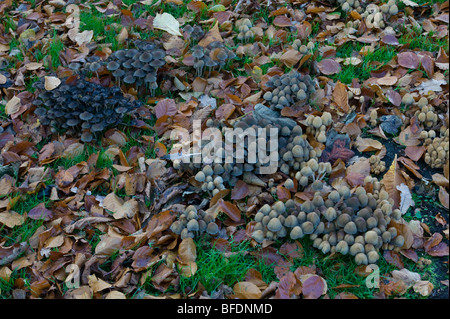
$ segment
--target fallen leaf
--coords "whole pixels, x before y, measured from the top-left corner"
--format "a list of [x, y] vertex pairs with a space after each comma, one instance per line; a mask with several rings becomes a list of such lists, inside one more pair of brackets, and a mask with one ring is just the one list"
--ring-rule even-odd
[[17, 96], [13, 96], [7, 103], [5, 106], [5, 111], [7, 115], [10, 115], [15, 113], [19, 111], [21, 104], [21, 100]]
[[338, 73], [341, 71], [341, 67], [339, 64], [339, 63], [332, 59], [324, 59], [319, 62], [317, 66], [322, 73], [326, 75], [330, 75]]
[[420, 294], [425, 297], [429, 296], [433, 290], [434, 288], [433, 284], [431, 282], [427, 281], [418, 281], [414, 284], [413, 289], [414, 291]]
[[24, 223], [26, 218], [25, 216], [12, 211], [8, 211], [0, 213], [0, 223], [5, 225], [10, 228], [14, 228], [15, 226], [19, 226], [23, 224]]
[[419, 57], [414, 53], [412, 52], [402, 52], [397, 55], [397, 60], [400, 66], [411, 69], [417, 69], [419, 65], [420, 61]]
[[251, 282], [245, 281], [243, 282], [239, 282], [234, 285], [233, 290], [234, 293], [237, 298], [242, 299], [260, 299], [261, 295], [262, 294], [260, 289], [253, 283]]
[[45, 76], [44, 81], [44, 86], [47, 91], [50, 91], [56, 88], [61, 84], [61, 80], [59, 78], [52, 76]]
[[182, 36], [179, 29], [179, 22], [170, 14], [165, 12], [161, 14], [157, 14], [155, 18], [153, 20], [153, 26], [154, 28], [163, 30], [173, 35]]

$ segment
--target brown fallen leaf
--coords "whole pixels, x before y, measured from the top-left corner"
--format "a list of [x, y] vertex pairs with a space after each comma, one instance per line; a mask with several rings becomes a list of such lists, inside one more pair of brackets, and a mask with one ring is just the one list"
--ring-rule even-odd
[[234, 293], [237, 298], [242, 299], [260, 299], [262, 294], [261, 291], [254, 283], [250, 282], [244, 282], [246, 281], [242, 282], [239, 282], [234, 285], [233, 290]]
[[341, 67], [339, 64], [339, 63], [332, 59], [323, 59], [325, 60], [321, 60], [317, 65], [320, 71], [321, 72], [326, 75], [330, 75], [338, 73], [341, 71]]

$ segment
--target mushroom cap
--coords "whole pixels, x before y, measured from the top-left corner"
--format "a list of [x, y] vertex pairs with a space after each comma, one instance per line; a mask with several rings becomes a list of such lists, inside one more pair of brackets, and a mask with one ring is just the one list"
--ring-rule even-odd
[[86, 111], [82, 113], [79, 116], [80, 119], [84, 121], [88, 121], [92, 119], [95, 116], [91, 113]]
[[334, 207], [329, 207], [324, 213], [325, 218], [330, 222], [334, 221], [336, 219], [337, 215], [336, 211]]
[[290, 238], [293, 240], [295, 240], [303, 237], [304, 235], [302, 228], [298, 226], [296, 226], [291, 230], [290, 234]]
[[375, 264], [378, 260], [379, 259], [379, 255], [377, 251], [373, 250], [367, 253], [368, 263], [371, 264]]
[[349, 250], [349, 247], [347, 242], [343, 240], [340, 240], [336, 246], [336, 251], [344, 255], [348, 254]]
[[313, 223], [309, 222], [311, 221], [308, 221], [304, 222], [301, 226], [301, 227], [303, 231], [303, 233], [308, 235], [313, 233], [314, 231], [314, 227]]
[[351, 218], [349, 214], [343, 213], [338, 217], [336, 222], [338, 227], [342, 228], [346, 226], [345, 225], [351, 221]]
[[403, 236], [402, 235], [398, 235], [398, 236], [394, 238], [393, 244], [398, 247], [402, 247], [404, 244], [405, 240]]
[[259, 243], [262, 243], [264, 239], [264, 232], [261, 230], [257, 230], [253, 232], [251, 237], [256, 241]]
[[349, 222], [345, 225], [344, 230], [347, 234], [349, 234], [353, 235], [357, 233], [357, 228], [356, 224], [352, 221]]
[[178, 235], [180, 235], [182, 231], [184, 228], [183, 224], [179, 221], [174, 221], [170, 227], [171, 231]]
[[187, 223], [187, 227], [188, 231], [198, 231], [199, 229], [199, 224], [197, 220], [196, 219], [192, 219]]
[[270, 205], [266, 204], [262, 206], [259, 211], [263, 213], [264, 215], [268, 215], [270, 213], [271, 209]]
[[287, 227], [292, 228], [296, 226], [298, 226], [298, 221], [296, 216], [294, 215], [290, 215], [288, 216], [287, 216], [284, 222], [284, 226]]
[[199, 182], [204, 182], [206, 177], [204, 172], [203, 171], [199, 171], [195, 176], [195, 180]]
[[282, 224], [278, 218], [272, 218], [267, 225], [267, 227], [270, 231], [274, 233], [278, 232], [282, 228]]
[[358, 253], [355, 257], [355, 261], [357, 265], [367, 265], [368, 263], [368, 259], [366, 254], [364, 253]]
[[378, 235], [375, 231], [371, 230], [369, 231], [367, 231], [364, 236], [364, 239], [366, 243], [371, 244], [375, 246], [378, 244]]
[[312, 212], [307, 214], [307, 221], [311, 222], [314, 226], [315, 228], [320, 223], [320, 219], [319, 215], [315, 212]]
[[350, 248], [349, 253], [353, 256], [357, 255], [359, 253], [363, 253], [364, 251], [364, 246], [360, 243], [354, 243]]
[[206, 230], [207, 233], [211, 235], [216, 235], [219, 231], [218, 225], [216, 223], [212, 222], [208, 223]]
[[277, 201], [272, 207], [272, 209], [276, 210], [279, 214], [280, 214], [284, 213], [286, 209], [285, 204], [281, 201]]

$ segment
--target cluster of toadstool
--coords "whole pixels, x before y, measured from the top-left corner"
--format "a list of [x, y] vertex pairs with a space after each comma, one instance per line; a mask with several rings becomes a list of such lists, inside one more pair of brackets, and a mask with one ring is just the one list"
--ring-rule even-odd
[[255, 36], [253, 31], [252, 30], [253, 25], [249, 18], [245, 18], [243, 19], [237, 20], [235, 24], [239, 32], [237, 36], [238, 41], [248, 42], [252, 40], [253, 40], [254, 36]]
[[39, 116], [40, 123], [45, 126], [51, 126], [51, 132], [64, 131], [71, 135], [77, 135], [81, 133], [81, 140], [84, 142], [91, 142], [97, 132], [101, 132], [110, 127], [116, 126], [122, 122], [124, 115], [139, 107], [143, 104], [138, 101], [131, 101], [124, 96], [119, 87], [105, 87], [79, 78], [76, 83], [70, 84], [64, 82], [56, 88], [50, 91], [44, 90], [44, 85], [43, 81], [39, 81], [34, 84], [35, 88], [41, 91], [32, 103], [36, 108], [34, 113]]
[[204, 35], [205, 34], [203, 28], [199, 25], [192, 26], [188, 24], [183, 29], [184, 32], [188, 34], [189, 38], [195, 40], [195, 41], [199, 41]]
[[438, 117], [433, 106], [429, 105], [428, 101], [426, 97], [421, 97], [417, 104], [420, 109], [420, 110], [416, 111], [414, 115], [415, 115], [420, 123], [426, 128], [431, 128], [436, 125], [438, 121]]
[[136, 87], [148, 88], [153, 96], [158, 86], [157, 80], [158, 70], [166, 64], [165, 60], [166, 52], [157, 43], [151, 42], [140, 42], [136, 44], [136, 48], [130, 49], [125, 49], [116, 51], [105, 61], [106, 65], [106, 69], [110, 71], [113, 76], [116, 80], [119, 86], [123, 83], [127, 85], [136, 85]]
[[[441, 168], [448, 162], [450, 158], [449, 153], [449, 128], [442, 126], [440, 133], [441, 137], [435, 137], [432, 141], [427, 147], [424, 159], [427, 164], [432, 168]], [[429, 130], [428, 135], [431, 134]]]
[[307, 134], [314, 136], [319, 143], [325, 143], [326, 141], [326, 129], [332, 122], [332, 117], [330, 113], [328, 112], [323, 112], [321, 116], [317, 116], [311, 115], [308, 116], [305, 122], [305, 125], [307, 125], [306, 131], [306, 135]]
[[369, 161], [371, 169], [371, 173], [378, 175], [385, 171], [386, 167], [386, 165], [384, 161], [381, 161], [380, 157], [376, 155], [372, 155], [369, 159]]
[[310, 53], [314, 50], [315, 44], [314, 46], [314, 42], [310, 41], [305, 45], [303, 44], [302, 43], [300, 39], [295, 39], [292, 45], [292, 48], [296, 50], [297, 50], [304, 55]]
[[[301, 205], [290, 199], [285, 203], [278, 201], [271, 206], [267, 204], [261, 207], [255, 216], [256, 223], [251, 237], [260, 244], [265, 240], [274, 240], [288, 236], [293, 240], [309, 235], [314, 247], [320, 250], [325, 254], [332, 252], [352, 255], [358, 265], [376, 263], [379, 257], [379, 248], [387, 250], [399, 249], [404, 245], [405, 239], [394, 226], [389, 226], [392, 220], [397, 221], [401, 219], [401, 211], [393, 208], [393, 201], [377, 179], [369, 176], [365, 180], [365, 185], [356, 187], [353, 191], [347, 186], [343, 185], [326, 193], [315, 192], [312, 200], [306, 200]], [[367, 188], [374, 191], [369, 192]]]
[[396, 15], [398, 12], [398, 8], [396, 4], [395, 0], [389, 0], [388, 2], [379, 7], [378, 5], [372, 3], [367, 6], [365, 10], [361, 15], [364, 19], [366, 26], [370, 29], [375, 28], [384, 29], [386, 26], [385, 22], [385, 18]]
[[357, 1], [359, 0], [338, 0], [339, 5], [340, 4], [342, 11], [347, 12], [353, 11], [353, 10], [361, 14], [362, 12], [363, 14], [364, 10], [365, 0]]
[[218, 225], [215, 221], [214, 215], [207, 213], [203, 210], [198, 210], [194, 205], [188, 205], [185, 209], [171, 225], [170, 228], [171, 231], [180, 236], [181, 240], [189, 237], [193, 238], [202, 234], [206, 233], [212, 236], [219, 234], [219, 229]]
[[193, 66], [196, 70], [198, 76], [203, 75], [205, 70], [211, 71], [216, 68], [221, 69], [225, 66], [228, 61], [233, 59], [237, 56], [234, 52], [226, 48], [222, 42], [217, 41], [213, 41], [205, 47], [198, 45], [193, 46], [190, 54], [194, 57], [194, 62]]
[[305, 75], [296, 71], [290, 71], [292, 72], [280, 76], [276, 75], [270, 78], [266, 85], [267, 87], [272, 88], [272, 91], [268, 91], [262, 96], [272, 108], [280, 110], [286, 107], [294, 104], [303, 105], [308, 102], [310, 95], [316, 91], [316, 88], [309, 74]]

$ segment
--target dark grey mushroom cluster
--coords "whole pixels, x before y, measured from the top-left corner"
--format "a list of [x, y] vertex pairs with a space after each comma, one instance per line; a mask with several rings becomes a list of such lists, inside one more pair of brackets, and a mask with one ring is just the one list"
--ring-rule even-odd
[[190, 38], [196, 41], [198, 41], [203, 37], [205, 33], [201, 26], [199, 25], [192, 26], [190, 25], [186, 25], [183, 29], [184, 32], [188, 34]]
[[178, 216], [177, 220], [172, 223], [170, 227], [171, 231], [178, 235], [183, 239], [190, 237], [193, 238], [201, 235], [205, 233], [215, 237], [219, 232], [219, 227], [213, 214], [207, 213], [203, 210], [198, 210], [194, 205], [190, 205], [186, 207], [185, 211]]
[[315, 92], [316, 90], [315, 86], [309, 74], [305, 75], [296, 71], [290, 71], [292, 72], [280, 76], [276, 75], [270, 78], [266, 85], [267, 87], [272, 88], [272, 91], [268, 91], [262, 96], [273, 109], [283, 109], [283, 108], [294, 104], [303, 105], [307, 103], [311, 94]]
[[157, 78], [158, 70], [166, 64], [165, 60], [166, 52], [157, 44], [144, 42], [139, 44], [136, 48], [119, 50], [114, 52], [106, 61], [106, 69], [109, 70], [116, 80], [119, 87], [121, 84], [130, 85], [134, 85], [139, 88], [143, 87], [150, 90], [153, 96], [158, 87]]
[[201, 45], [196, 45], [191, 49], [191, 53], [194, 59], [194, 63], [193, 66], [196, 70], [197, 76], [202, 76], [206, 70], [210, 73], [210, 72], [215, 69], [221, 70], [227, 63], [229, 61], [235, 58], [236, 54], [232, 51], [226, 48], [222, 42], [218, 41], [214, 41], [209, 44], [205, 47], [199, 46]]
[[379, 257], [379, 249], [390, 250], [398, 250], [405, 244], [405, 239], [391, 223], [401, 221], [401, 211], [393, 208], [393, 202], [378, 180], [369, 176], [364, 180], [368, 189], [373, 189], [372, 193], [367, 191], [365, 187], [359, 186], [352, 192], [348, 186], [342, 185], [325, 193], [315, 192], [313, 198], [297, 205], [292, 199], [285, 202], [277, 201], [271, 206], [267, 204], [261, 207], [255, 216], [256, 225], [251, 237], [261, 244], [265, 240], [273, 240], [288, 237], [294, 240], [308, 236], [313, 242], [313, 246], [326, 254], [331, 253], [350, 254], [358, 265], [376, 263]]
[[45, 126], [51, 126], [52, 132], [61, 131], [66, 132], [70, 135], [79, 135], [81, 132], [81, 140], [84, 142], [91, 142], [96, 134], [110, 127], [116, 126], [122, 122], [125, 114], [141, 106], [141, 102], [137, 101], [131, 101], [125, 98], [119, 87], [104, 87], [98, 84], [79, 79], [73, 84], [67, 84], [64, 80], [61, 85], [50, 91], [45, 91], [43, 81], [38, 81], [34, 85], [40, 92], [32, 104], [36, 106], [35, 114], [39, 116], [40, 123]]

